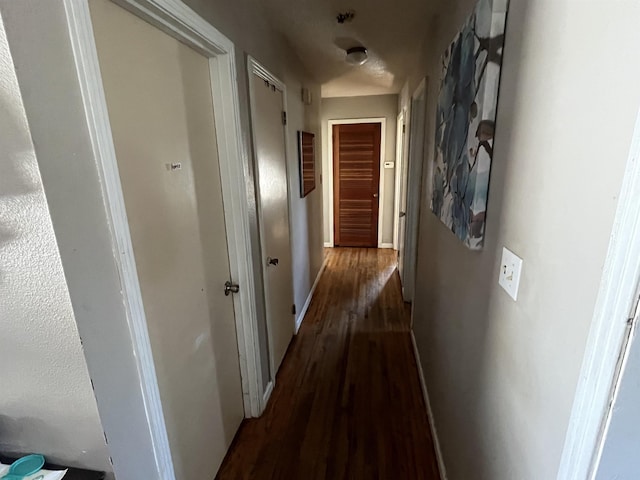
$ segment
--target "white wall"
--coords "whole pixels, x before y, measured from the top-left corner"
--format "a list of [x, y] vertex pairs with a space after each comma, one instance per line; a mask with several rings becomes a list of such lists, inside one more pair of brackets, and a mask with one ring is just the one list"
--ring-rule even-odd
[[[322, 190], [320, 186], [320, 159], [319, 148], [317, 155], [317, 188], [302, 200], [299, 196], [298, 158], [296, 134], [298, 130], [310, 131], [320, 141], [319, 111], [320, 105], [320, 87], [309, 75], [282, 36], [269, 27], [264, 13], [242, 1], [228, 2], [221, 0], [185, 0], [187, 4], [233, 41], [236, 47], [242, 123], [247, 151], [252, 152], [250, 128], [246, 56], [251, 55], [287, 85], [288, 138], [287, 157], [289, 170], [290, 212], [290, 222], [293, 268], [294, 301], [299, 313], [309, 294], [312, 285], [322, 265], [323, 260], [321, 223], [322, 219]], [[259, 252], [253, 171], [247, 173], [247, 182], [250, 194], [250, 212], [253, 218], [252, 233], [255, 251]], [[312, 105], [306, 106], [302, 103], [300, 91], [303, 85], [312, 91]], [[259, 258], [255, 258], [254, 267], [257, 273], [261, 271], [262, 263]], [[258, 278], [255, 288], [262, 289], [262, 279]], [[264, 316], [264, 304], [258, 312]], [[257, 297], [262, 298], [260, 291]]]
[[[324, 220], [323, 225], [324, 243], [330, 242], [330, 233], [333, 226], [333, 218], [330, 218], [329, 211], [330, 204], [333, 200], [328, 191], [328, 179], [333, 173], [329, 171], [328, 158], [328, 121], [332, 120], [356, 118], [371, 118], [382, 117], [386, 118], [386, 128], [384, 161], [395, 161], [396, 141], [396, 127], [398, 111], [398, 94], [386, 95], [323, 98], [321, 110], [322, 142], [322, 169], [324, 182], [323, 187], [324, 194], [323, 213]], [[395, 176], [395, 169], [380, 168], [380, 184], [384, 186], [384, 205], [381, 205], [382, 212], [382, 243], [393, 244], [393, 224]]]
[[[637, 1], [511, 0], [509, 13], [484, 249], [476, 253], [465, 248], [429, 210], [430, 178], [426, 175], [421, 217], [414, 318], [414, 327], [448, 475], [451, 480], [551, 479], [556, 477], [590, 324], [640, 97], [638, 62], [630, 62], [640, 41], [640, 32], [635, 26], [640, 9]], [[427, 158], [429, 165], [433, 157], [434, 110], [441, 54], [474, 4], [465, 0], [439, 15], [433, 37], [427, 38], [425, 64], [411, 77], [412, 88], [425, 72], [433, 79], [427, 119], [431, 124]], [[518, 301], [513, 301], [497, 286], [499, 255], [504, 244], [525, 260]]]
[[4, 453], [20, 453], [42, 452], [51, 461], [88, 468], [111, 471], [109, 456], [69, 296], [27, 120], [3, 24], [0, 20], [0, 163], [2, 171], [0, 180], [0, 317], [0, 451]]

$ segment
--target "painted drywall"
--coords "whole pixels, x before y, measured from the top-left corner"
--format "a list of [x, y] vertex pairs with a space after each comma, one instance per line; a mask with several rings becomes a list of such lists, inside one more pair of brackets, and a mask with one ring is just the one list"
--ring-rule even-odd
[[[186, 0], [187, 4], [235, 43], [236, 50], [242, 126], [246, 151], [251, 155], [253, 150], [251, 137], [246, 59], [249, 54], [287, 85], [287, 112], [288, 116], [287, 131], [287, 156], [289, 179], [290, 228], [293, 268], [294, 302], [299, 313], [307, 299], [312, 285], [322, 265], [323, 260], [322, 219], [322, 190], [320, 186], [320, 156], [317, 152], [317, 188], [302, 200], [299, 195], [299, 172], [296, 136], [298, 130], [310, 131], [320, 138], [319, 112], [320, 104], [320, 86], [306, 71], [285, 40], [269, 26], [262, 7], [249, 6], [244, 2], [226, 2], [222, 0]], [[253, 170], [247, 172], [248, 203], [250, 208], [253, 250], [260, 253], [254, 174]], [[265, 314], [262, 276], [257, 274], [256, 285], [260, 302], [258, 313], [263, 319]], [[302, 86], [311, 90], [312, 105], [304, 105], [301, 96]], [[261, 273], [263, 263], [259, 255], [254, 255], [254, 270]], [[266, 352], [264, 332], [261, 340], [262, 352]], [[262, 361], [263, 369], [268, 362]], [[268, 379], [266, 373], [263, 378]]]
[[[465, 248], [429, 210], [430, 168], [425, 171], [419, 240], [414, 329], [449, 480], [484, 479], [496, 480], [556, 478], [599, 284], [640, 97], [637, 81], [640, 64], [629, 61], [640, 41], [640, 32], [635, 26], [640, 10], [639, 2], [623, 1], [511, 0], [509, 13], [484, 249], [476, 253]], [[425, 63], [412, 75], [410, 92], [425, 73], [438, 85], [440, 56], [473, 6], [472, 0], [449, 5], [436, 20], [434, 35], [425, 39]], [[507, 246], [524, 259], [518, 302], [514, 302], [497, 284], [501, 247]], [[433, 154], [435, 88], [430, 93], [427, 119], [430, 123], [426, 162], [430, 167]]]
[[111, 471], [109, 456], [83, 351], [70, 300], [28, 124], [3, 24], [0, 20], [0, 163], [2, 167], [0, 178], [0, 304], [0, 424], [0, 452], [22, 454], [40, 451], [51, 461], [93, 469]]
[[618, 392], [612, 407], [609, 427], [605, 438], [595, 480], [636, 480], [640, 471], [640, 459], [637, 454], [640, 449], [640, 415], [637, 407], [640, 403], [640, 339], [636, 328], [634, 337], [630, 340], [628, 355], [624, 369], [621, 375]]
[[[395, 162], [396, 138], [396, 128], [398, 109], [398, 94], [386, 95], [363, 96], [353, 97], [339, 97], [323, 98], [321, 109], [322, 143], [322, 170], [324, 182], [323, 223], [323, 234], [325, 243], [330, 243], [330, 233], [333, 226], [333, 220], [329, 214], [330, 202], [333, 201], [328, 191], [328, 182], [326, 181], [333, 173], [329, 170], [328, 153], [328, 120], [335, 120], [357, 118], [373, 118], [382, 117], [386, 118], [385, 151], [383, 161]], [[382, 243], [393, 244], [393, 218], [395, 191], [395, 169], [380, 168], [380, 184], [384, 186], [384, 194], [381, 223], [382, 235]]]

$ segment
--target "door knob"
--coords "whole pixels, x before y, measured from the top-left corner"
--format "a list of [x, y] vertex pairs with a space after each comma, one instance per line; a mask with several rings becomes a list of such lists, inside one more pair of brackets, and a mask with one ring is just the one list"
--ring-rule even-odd
[[406, 212], [402, 211], [400, 212], [399, 213], [399, 217], [401, 218], [406, 216]]
[[374, 198], [378, 198], [378, 193], [374, 193], [373, 196]]
[[270, 265], [277, 266], [279, 262], [279, 260], [280, 259], [276, 258], [267, 257], [267, 263], [268, 267]]
[[239, 286], [238, 284], [234, 284], [230, 281], [226, 281], [224, 290], [225, 296], [229, 296], [230, 293], [238, 293], [239, 291]]

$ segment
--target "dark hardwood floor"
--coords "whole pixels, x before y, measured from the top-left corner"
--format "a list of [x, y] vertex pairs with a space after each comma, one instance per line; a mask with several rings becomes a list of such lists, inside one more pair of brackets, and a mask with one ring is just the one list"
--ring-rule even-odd
[[266, 410], [261, 418], [244, 421], [218, 473], [217, 479], [270, 479], [439, 480], [438, 469], [410, 337], [409, 313], [401, 298], [399, 277], [395, 267], [395, 252], [390, 250], [338, 248], [328, 250], [327, 266], [298, 335], [292, 342], [277, 377], [276, 386]]

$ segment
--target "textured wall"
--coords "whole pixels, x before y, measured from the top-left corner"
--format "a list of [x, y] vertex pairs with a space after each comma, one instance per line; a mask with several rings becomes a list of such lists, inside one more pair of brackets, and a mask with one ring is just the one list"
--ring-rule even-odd
[[0, 21], [0, 163], [2, 172], [0, 182], [0, 332], [0, 452], [42, 452], [52, 461], [102, 470], [111, 470], [101, 425], [72, 309], [26, 117], [3, 26]]
[[[383, 161], [390, 161], [395, 162], [396, 140], [396, 127], [398, 111], [398, 95], [385, 95], [323, 98], [321, 112], [322, 130], [323, 134], [322, 153], [323, 176], [326, 180], [331, 173], [328, 169], [328, 121], [340, 119], [386, 117], [385, 151], [383, 153]], [[384, 187], [384, 205], [379, 206], [383, 211], [381, 227], [383, 243], [393, 243], [393, 220], [395, 191], [395, 169], [380, 169], [380, 182]], [[330, 202], [332, 202], [327, 190], [327, 180], [324, 184], [324, 216], [323, 229], [325, 242], [329, 242], [330, 232], [333, 227], [333, 219], [328, 216]]]
[[[532, 480], [556, 478], [586, 341], [590, 325], [640, 97], [637, 81], [640, 65], [629, 61], [640, 42], [640, 32], [635, 26], [640, 7], [636, 1], [511, 0], [509, 12], [484, 249], [472, 253], [429, 211], [428, 195], [422, 199], [414, 327], [449, 479]], [[428, 114], [429, 127], [428, 165], [433, 155], [434, 110], [441, 55], [475, 2], [466, 0], [450, 6], [438, 17], [436, 34], [425, 42], [425, 64], [412, 81], [425, 74], [432, 78]], [[518, 302], [514, 302], [496, 283], [502, 246], [507, 246], [524, 259]], [[430, 178], [426, 174], [423, 192], [430, 190]]]

